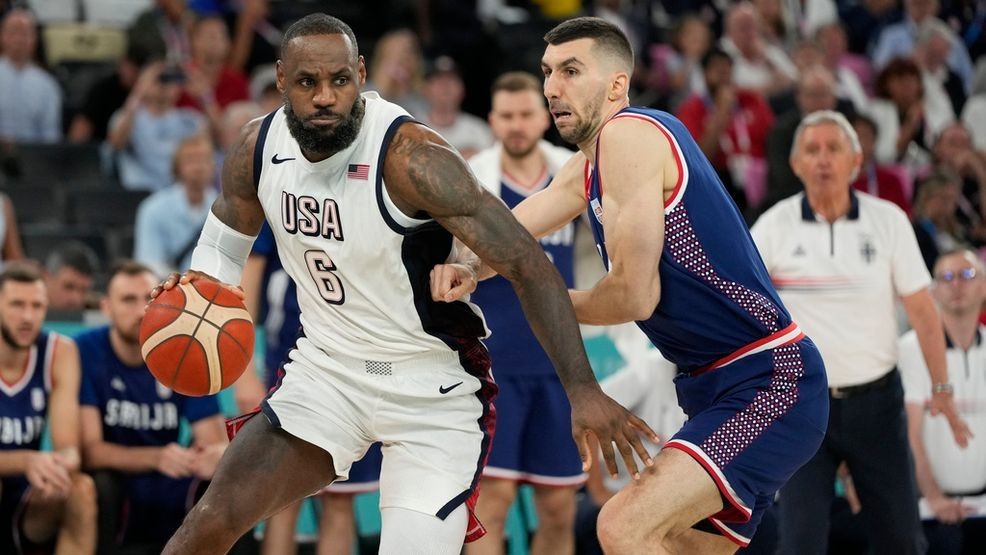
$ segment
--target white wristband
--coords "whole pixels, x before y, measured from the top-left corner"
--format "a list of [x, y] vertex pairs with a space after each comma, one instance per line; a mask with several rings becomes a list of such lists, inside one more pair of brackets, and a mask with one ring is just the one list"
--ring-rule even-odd
[[239, 285], [244, 267], [256, 237], [244, 234], [230, 227], [223, 222], [210, 210], [196, 246], [192, 253], [190, 269], [202, 272], [214, 277], [224, 283]]

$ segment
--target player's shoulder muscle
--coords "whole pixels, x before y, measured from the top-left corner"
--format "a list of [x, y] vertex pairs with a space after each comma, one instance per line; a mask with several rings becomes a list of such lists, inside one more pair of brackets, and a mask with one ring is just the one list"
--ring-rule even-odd
[[227, 152], [224, 160], [222, 174], [223, 190], [230, 188], [238, 194], [240, 190], [244, 188], [255, 193], [253, 163], [257, 141], [264, 118], [257, 118], [247, 123], [240, 131], [236, 139]]

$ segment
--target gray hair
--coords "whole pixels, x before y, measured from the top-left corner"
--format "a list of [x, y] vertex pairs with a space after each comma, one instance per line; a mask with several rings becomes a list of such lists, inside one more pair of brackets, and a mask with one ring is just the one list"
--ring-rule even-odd
[[[849, 141], [854, 154], [861, 154], [862, 151], [858, 135], [853, 127], [843, 114], [833, 110], [821, 110], [811, 113], [803, 117], [795, 132], [794, 138], [791, 149], [790, 156], [792, 159], [796, 154], [801, 136], [806, 128], [829, 123], [837, 125], [842, 131]], [[855, 180], [858, 174], [858, 169], [850, 176], [850, 180]]]
[[833, 110], [820, 110], [809, 114], [803, 117], [795, 132], [791, 150], [791, 157], [795, 154], [801, 135], [806, 128], [828, 123], [835, 124], [843, 131], [850, 143], [854, 154], [860, 154], [862, 151], [858, 136], [853, 127], [843, 114]]
[[936, 36], [940, 36], [946, 39], [949, 44], [954, 44], [959, 41], [952, 29], [947, 23], [936, 17], [932, 17], [924, 21], [919, 25], [916, 40], [917, 44], [924, 44], [928, 42]]

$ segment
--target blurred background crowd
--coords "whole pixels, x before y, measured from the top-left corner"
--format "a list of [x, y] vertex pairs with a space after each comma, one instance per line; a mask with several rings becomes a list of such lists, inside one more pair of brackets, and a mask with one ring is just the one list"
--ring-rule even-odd
[[[751, 225], [769, 206], [803, 189], [787, 162], [796, 128], [804, 114], [829, 108], [845, 114], [859, 135], [865, 162], [853, 188], [897, 203], [909, 216], [929, 272], [940, 255], [966, 245], [979, 252], [986, 246], [986, 0], [367, 0], [0, 0], [0, 259], [32, 259], [44, 269], [49, 292], [49, 321], [95, 323], [112, 261], [132, 257], [160, 274], [188, 267], [189, 256], [218, 189], [224, 152], [245, 123], [281, 106], [274, 67], [283, 28], [300, 17], [319, 10], [338, 17], [353, 27], [367, 65], [367, 90], [375, 90], [439, 132], [467, 158], [495, 142], [487, 121], [494, 78], [509, 70], [525, 70], [539, 76], [544, 33], [565, 18], [587, 14], [605, 18], [626, 31], [637, 56], [630, 103], [663, 109], [678, 116], [696, 139]], [[833, 551], [866, 550], [865, 535], [854, 528], [851, 495], [833, 526]], [[561, 144], [551, 130], [546, 138]]]
[[368, 69], [368, 85], [441, 133], [467, 157], [493, 142], [486, 120], [493, 78], [516, 68], [538, 74], [543, 32], [565, 17], [588, 13], [613, 21], [628, 33], [637, 54], [631, 103], [664, 109], [680, 117], [712, 161], [736, 201], [751, 222], [769, 205], [802, 189], [786, 160], [800, 114], [832, 108], [847, 114], [861, 138], [866, 161], [854, 187], [897, 203], [912, 217], [929, 269], [939, 253], [961, 243], [986, 245], [986, 49], [985, 6], [976, 0], [757, 0], [753, 2], [712, 1], [552, 0], [379, 0], [375, 2], [247, 0], [0, 0], [0, 185], [4, 190], [2, 258], [45, 258], [54, 247], [73, 237], [94, 251], [97, 284], [111, 259], [130, 255], [160, 271], [181, 267], [218, 186], [223, 151], [244, 123], [280, 105], [273, 68], [283, 26], [316, 9], [335, 14], [355, 28]]

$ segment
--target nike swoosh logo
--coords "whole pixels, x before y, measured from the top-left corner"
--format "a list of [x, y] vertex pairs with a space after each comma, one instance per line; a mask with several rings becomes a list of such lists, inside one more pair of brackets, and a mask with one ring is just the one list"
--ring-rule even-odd
[[457, 387], [463, 384], [461, 381], [448, 387], [442, 386], [439, 387], [439, 392], [442, 394], [446, 394]]
[[276, 153], [272, 156], [271, 160], [271, 164], [279, 164], [283, 163], [287, 161], [295, 160], [295, 158], [283, 158], [279, 159]]

